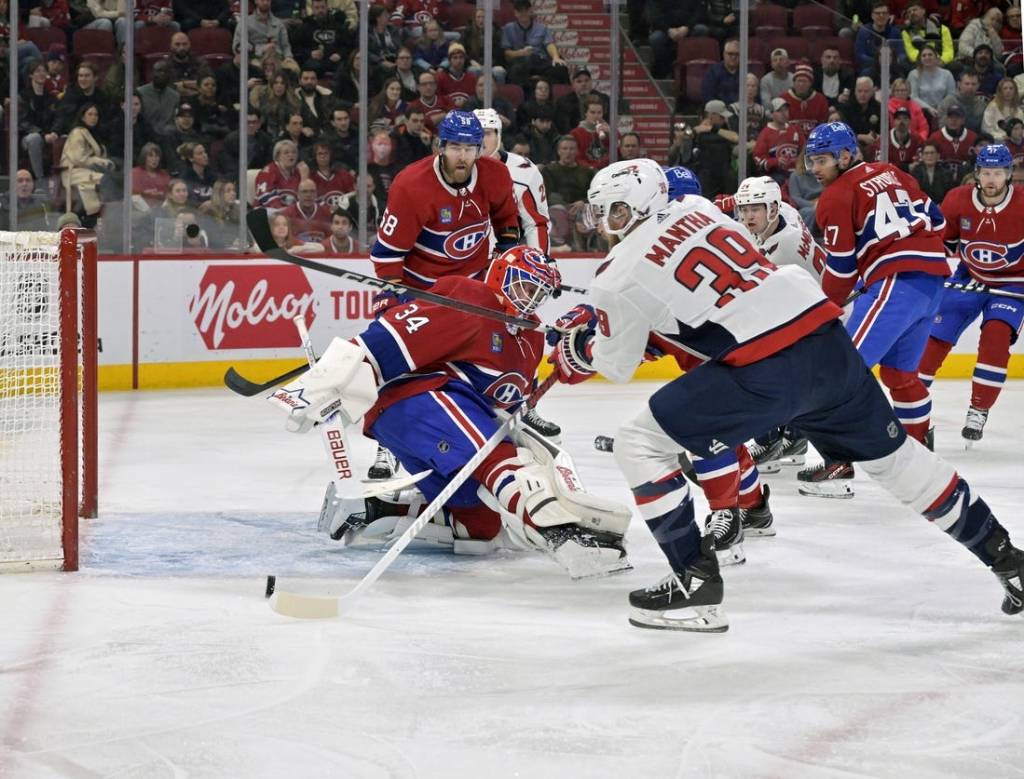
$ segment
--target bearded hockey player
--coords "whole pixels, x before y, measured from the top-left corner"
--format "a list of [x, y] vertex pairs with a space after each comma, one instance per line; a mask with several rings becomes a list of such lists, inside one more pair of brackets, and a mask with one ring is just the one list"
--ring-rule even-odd
[[898, 498], [955, 538], [992, 570], [1006, 591], [1002, 609], [1010, 615], [1024, 611], [1024, 558], [986, 504], [951, 466], [908, 435], [838, 319], [841, 312], [808, 274], [793, 265], [776, 267], [756, 249], [744, 230], [703, 198], [688, 196], [669, 204], [665, 175], [653, 160], [632, 160], [613, 164], [595, 174], [587, 198], [599, 211], [607, 234], [621, 237], [590, 286], [597, 320], [563, 335], [551, 357], [560, 379], [571, 384], [599, 373], [616, 382], [627, 382], [642, 360], [651, 329], [707, 361], [656, 391], [645, 409], [616, 433], [615, 456], [641, 513], [672, 568], [663, 581], [631, 593], [632, 625], [719, 633], [729, 626], [721, 607], [724, 589], [711, 533], [701, 538], [687, 482], [679, 472], [678, 455], [683, 449], [710, 458], [743, 442], [755, 431], [792, 423], [826, 456], [861, 463], [864, 470]]
[[[416, 485], [427, 503], [431, 502], [498, 428], [497, 412], [513, 410], [526, 398], [543, 352], [543, 337], [538, 331], [521, 329], [431, 303], [416, 301], [392, 307], [350, 342], [336, 337], [317, 363], [302, 379], [275, 392], [270, 398], [289, 413], [288, 430], [307, 432], [314, 422], [339, 410], [348, 424], [363, 418], [364, 431], [394, 453], [409, 473], [431, 472]], [[449, 539], [494, 540], [504, 527], [521, 546], [548, 553], [575, 578], [628, 569], [622, 540], [630, 515], [629, 509], [564, 487], [564, 478], [555, 478], [555, 454], [541, 448], [518, 448], [507, 439], [493, 451], [447, 504], [451, 520]], [[558, 272], [537, 249], [517, 246], [492, 261], [484, 281], [448, 276], [433, 286], [436, 293], [517, 316], [535, 317], [534, 310], [561, 284]]]
[[[997, 291], [1024, 294], [1024, 188], [1009, 184], [1014, 158], [1005, 146], [999, 144], [983, 147], [976, 160], [977, 185], [966, 185], [951, 190], [944, 199], [942, 209], [947, 221], [944, 236], [948, 253], [961, 259], [952, 280], [961, 283], [979, 282]], [[968, 443], [981, 439], [989, 412], [999, 395], [1006, 378], [1011, 345], [1018, 339], [1024, 317], [1024, 298], [950, 288], [945, 290], [919, 370], [920, 377], [929, 386], [945, 358], [968, 326], [980, 315], [982, 319], [977, 362], [974, 369], [970, 404], [961, 434]]]

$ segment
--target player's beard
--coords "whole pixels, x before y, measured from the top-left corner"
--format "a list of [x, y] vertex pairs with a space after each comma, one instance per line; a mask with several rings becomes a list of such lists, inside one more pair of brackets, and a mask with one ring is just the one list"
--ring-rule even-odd
[[473, 163], [456, 163], [449, 167], [449, 162], [442, 154], [441, 161], [441, 167], [445, 177], [450, 183], [461, 186], [467, 182], [471, 174]]

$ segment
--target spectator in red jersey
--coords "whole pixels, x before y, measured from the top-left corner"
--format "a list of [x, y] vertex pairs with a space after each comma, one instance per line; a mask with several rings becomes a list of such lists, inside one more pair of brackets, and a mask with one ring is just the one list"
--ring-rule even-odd
[[438, 92], [452, 101], [455, 106], [459, 109], [474, 92], [477, 79], [477, 75], [467, 69], [467, 58], [465, 48], [457, 42], [449, 44], [448, 51], [448, 63], [446, 67], [437, 71]]
[[[888, 161], [904, 170], [909, 172], [911, 165], [917, 161], [921, 141], [914, 136], [910, 129], [911, 115], [909, 109], [905, 106], [896, 109], [893, 116], [888, 155]], [[866, 159], [870, 161], [881, 161], [881, 139], [877, 139], [868, 151]]]
[[51, 45], [47, 51], [45, 60], [47, 72], [46, 89], [50, 94], [59, 99], [67, 88], [66, 67], [65, 63], [66, 53], [66, 47], [56, 43]]
[[256, 205], [271, 208], [284, 208], [295, 202], [298, 185], [303, 178], [307, 178], [309, 174], [308, 168], [305, 163], [298, 160], [298, 148], [292, 141], [282, 140], [275, 144], [273, 154], [275, 160], [261, 170], [256, 178], [254, 198]]
[[596, 96], [590, 96], [586, 102], [586, 112], [579, 125], [569, 133], [577, 141], [577, 163], [595, 169], [600, 169], [608, 164], [610, 128], [604, 118], [604, 106], [600, 98]]
[[310, 176], [316, 186], [318, 202], [325, 204], [333, 208], [339, 203], [344, 195], [355, 190], [355, 181], [352, 173], [340, 164], [334, 164], [331, 143], [325, 140], [318, 140], [314, 145], [314, 166]]
[[141, 149], [138, 156], [138, 165], [132, 169], [132, 194], [139, 206], [145, 203], [146, 209], [140, 207], [136, 210], [149, 210], [157, 208], [163, 200], [168, 189], [170, 177], [167, 171], [162, 168], [162, 153], [160, 147], [156, 144], [151, 142], [144, 145]]
[[442, 95], [438, 95], [437, 78], [432, 72], [426, 71], [419, 75], [417, 86], [419, 94], [418, 99], [412, 102], [409, 106], [420, 108], [424, 113], [428, 127], [433, 131], [438, 123], [446, 116], [448, 112], [454, 109], [454, 105], [450, 99]]
[[753, 152], [754, 161], [758, 169], [771, 177], [781, 186], [788, 181], [790, 173], [794, 168], [805, 138], [804, 134], [799, 127], [789, 121], [789, 104], [783, 97], [775, 97], [770, 104], [771, 111], [769, 123], [758, 134]]
[[[909, 83], [903, 79], [896, 79], [892, 82], [890, 99], [888, 108], [891, 122], [895, 111], [899, 108], [906, 108], [911, 114], [911, 131], [921, 143], [931, 134], [931, 126], [927, 117], [925, 110], [918, 101], [911, 99], [911, 92]], [[922, 51], [927, 52], [927, 47]]]
[[67, 31], [71, 23], [69, 7], [67, 0], [40, 0], [39, 5], [30, 9], [28, 15], [28, 27], [33, 28], [42, 28], [51, 27]]
[[958, 182], [964, 173], [963, 169], [968, 160], [977, 136], [974, 132], [965, 126], [965, 113], [960, 105], [955, 103], [947, 110], [943, 126], [929, 137], [929, 142], [935, 145], [939, 152], [941, 165], [947, 170], [953, 181]]
[[289, 219], [292, 236], [305, 243], [320, 243], [330, 235], [330, 229], [332, 206], [318, 202], [317, 184], [311, 179], [304, 179], [299, 183], [296, 203], [279, 212]]
[[789, 105], [790, 121], [795, 123], [806, 135], [818, 125], [827, 121], [829, 110], [829, 104], [825, 97], [814, 89], [814, 75], [813, 68], [804, 62], [794, 67], [793, 80], [793, 87], [784, 94], [783, 98]]

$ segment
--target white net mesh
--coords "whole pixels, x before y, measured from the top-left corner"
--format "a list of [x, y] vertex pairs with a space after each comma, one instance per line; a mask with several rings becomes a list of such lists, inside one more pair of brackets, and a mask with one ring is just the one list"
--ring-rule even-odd
[[63, 558], [62, 533], [61, 395], [59, 234], [21, 232], [17, 233], [0, 232], [0, 569], [34, 566], [59, 566]]

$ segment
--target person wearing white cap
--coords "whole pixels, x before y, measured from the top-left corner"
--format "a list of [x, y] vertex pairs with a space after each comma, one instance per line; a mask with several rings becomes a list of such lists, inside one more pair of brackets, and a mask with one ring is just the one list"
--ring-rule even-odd
[[789, 105], [783, 97], [776, 97], [771, 102], [771, 118], [765, 128], [759, 133], [753, 152], [754, 160], [758, 170], [766, 174], [781, 185], [787, 180], [791, 171], [795, 168], [797, 159], [803, 144], [804, 134], [798, 126], [789, 121]]
[[729, 128], [728, 122], [732, 115], [723, 100], [709, 100], [704, 107], [704, 120], [694, 128], [696, 136], [694, 148], [697, 156], [697, 170], [705, 195], [712, 198], [719, 193], [734, 191], [736, 182], [732, 167], [733, 154], [738, 140], [738, 134]]
[[793, 76], [790, 70], [790, 59], [787, 51], [782, 48], [775, 48], [770, 55], [771, 69], [760, 79], [760, 96], [762, 105], [769, 106], [772, 100], [785, 94], [793, 85]]

